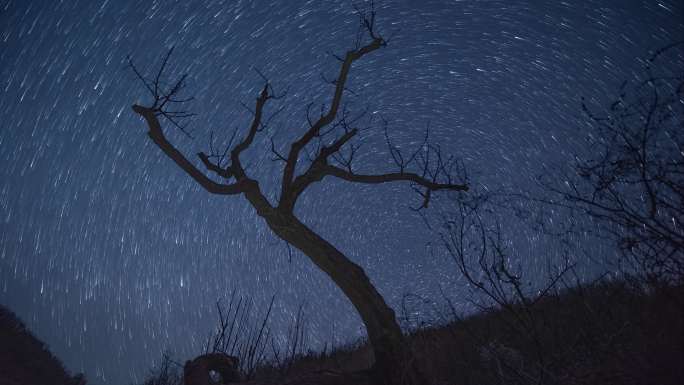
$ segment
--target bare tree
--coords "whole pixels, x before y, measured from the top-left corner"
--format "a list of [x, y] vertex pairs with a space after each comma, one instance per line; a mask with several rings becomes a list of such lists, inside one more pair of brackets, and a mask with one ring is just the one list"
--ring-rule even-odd
[[[466, 196], [460, 194], [451, 199], [448, 206], [441, 211], [441, 219], [436, 228], [426, 222], [441, 239], [443, 245], [474, 297], [467, 302], [483, 314], [498, 312], [505, 320], [502, 324], [512, 335], [523, 340], [533, 354], [528, 368], [523, 368], [522, 355], [498, 341], [489, 341], [466, 329], [480, 345], [481, 355], [495, 367], [502, 384], [539, 384], [556, 383], [550, 367], [557, 363], [552, 360], [555, 346], [545, 346], [544, 337], [551, 325], [545, 323], [536, 310], [537, 304], [547, 299], [564, 277], [574, 266], [567, 258], [559, 265], [551, 265], [551, 256], [538, 256], [549, 260], [547, 281], [535, 277], [538, 282], [526, 281], [522, 273], [523, 268], [513, 266], [518, 262], [511, 256], [514, 249], [501, 224], [501, 217], [516, 217], [518, 209], [509, 195], [487, 191], [476, 191]], [[442, 293], [447, 302], [453, 319], [463, 321], [454, 304]], [[517, 226], [524, 225], [522, 220]]]
[[651, 283], [684, 283], [684, 70], [683, 41], [660, 49], [646, 61], [645, 75], [636, 83], [624, 82], [619, 96], [604, 113], [598, 114], [583, 103], [584, 112], [589, 116], [592, 129], [590, 136], [590, 157], [578, 156], [573, 175], [564, 178], [565, 185], [559, 187], [550, 180], [543, 180], [544, 186], [553, 193], [552, 203], [589, 216], [598, 228], [597, 235], [614, 241], [631, 270]]
[[[171, 52], [165, 58], [154, 79], [147, 79], [131, 64], [132, 68], [153, 97], [152, 104], [132, 106], [134, 112], [144, 118], [149, 130], [147, 135], [175, 163], [209, 193], [228, 196], [243, 195], [276, 235], [308, 256], [314, 264], [327, 274], [349, 299], [363, 320], [375, 355], [374, 371], [381, 383], [391, 384], [408, 383], [426, 383], [414, 365], [393, 311], [378, 292], [362, 268], [353, 262], [333, 245], [304, 224], [293, 213], [299, 197], [312, 185], [328, 177], [338, 178], [349, 182], [367, 184], [380, 184], [394, 182], [408, 182], [422, 197], [421, 207], [427, 207], [432, 193], [439, 190], [466, 191], [468, 186], [453, 177], [454, 165], [452, 158], [444, 159], [438, 146], [426, 142], [412, 154], [404, 154], [388, 140], [389, 150], [398, 169], [393, 172], [376, 174], [365, 174], [354, 171], [353, 162], [357, 148], [350, 142], [358, 135], [357, 118], [351, 117], [343, 103], [347, 80], [353, 63], [387, 45], [387, 41], [376, 31], [375, 10], [372, 6], [367, 10], [356, 9], [360, 22], [356, 46], [337, 59], [341, 62], [338, 76], [330, 82], [334, 87], [331, 104], [322, 107], [317, 118], [311, 115], [311, 104], [307, 110], [308, 129], [290, 147], [288, 154], [279, 154], [274, 144], [271, 149], [276, 160], [284, 163], [278, 202], [272, 202], [264, 195], [257, 180], [248, 175], [241, 161], [241, 155], [252, 145], [257, 134], [263, 129], [270, 119], [264, 117], [264, 110], [269, 101], [282, 97], [275, 93], [270, 82], [264, 77], [264, 84], [256, 100], [251, 124], [241, 141], [222, 152], [198, 153], [199, 160], [219, 181], [214, 180], [202, 171], [168, 140], [160, 121], [160, 116], [184, 131], [182, 119], [192, 115], [189, 111], [171, 108], [189, 100], [178, 97], [185, 84], [185, 74], [167, 90], [161, 80]], [[298, 173], [299, 165], [307, 160], [301, 156], [313, 147], [313, 154], [303, 172]]]
[[[458, 297], [479, 312], [475, 319], [464, 318], [462, 303], [456, 304], [443, 292], [449, 311], [443, 319], [448, 321], [457, 320], [459, 326], [446, 328], [455, 340], [464, 335], [476, 346], [477, 359], [466, 358], [466, 365], [472, 365], [473, 384], [524, 384], [639, 383], [641, 378], [652, 376], [650, 370], [660, 371], [670, 362], [645, 358], [651, 356], [666, 357], [673, 352], [665, 345], [645, 345], [644, 341], [653, 340], [654, 329], [646, 329], [636, 318], [649, 297], [648, 291], [620, 280], [610, 280], [610, 274], [603, 274], [594, 279], [577, 275], [576, 251], [556, 243], [562, 249], [537, 248], [549, 254], [528, 255], [535, 258], [535, 265], [546, 259], [546, 280], [538, 272], [523, 268], [509, 227], [501, 226], [501, 219], [517, 218], [520, 210], [537, 211], [537, 207], [520, 208], [515, 205], [529, 201], [516, 202], [511, 200], [511, 194], [472, 191], [468, 194], [458, 194], [442, 213], [439, 227], [431, 227], [438, 235], [466, 285], [462, 288], [472, 296], [460, 292]], [[535, 232], [539, 229], [534, 217], [521, 218], [514, 230], [518, 234], [526, 225]], [[543, 238], [558, 241], [557, 233], [545, 233], [536, 242], [543, 242]], [[681, 300], [677, 300], [662, 308], [680, 309]], [[667, 290], [661, 299], [673, 297], [674, 290]], [[643, 365], [624, 364], [630, 360], [643, 361]], [[646, 310], [647, 318], [653, 317], [650, 310]], [[615, 316], [621, 312], [626, 316]]]

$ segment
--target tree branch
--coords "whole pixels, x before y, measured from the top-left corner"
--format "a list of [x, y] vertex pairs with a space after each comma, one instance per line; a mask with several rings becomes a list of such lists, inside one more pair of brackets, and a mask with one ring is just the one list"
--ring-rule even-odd
[[341, 66], [339, 75], [335, 81], [335, 89], [331, 105], [326, 114], [321, 113], [321, 115], [312, 125], [310, 120], [310, 127], [305, 134], [292, 144], [287, 159], [283, 172], [281, 196], [287, 200], [292, 200], [292, 185], [294, 178], [294, 174], [301, 150], [314, 138], [319, 136], [321, 129], [328, 125], [334, 120], [337, 115], [345, 89], [345, 85], [353, 62], [359, 59], [365, 55], [384, 46], [386, 42], [379, 36], [375, 36], [371, 35], [374, 39], [368, 44], [360, 48], [348, 51]]
[[237, 179], [246, 177], [245, 172], [240, 162], [239, 155], [251, 145], [257, 132], [258, 132], [261, 126], [261, 121], [263, 113], [263, 109], [266, 103], [271, 97], [269, 90], [270, 86], [268, 81], [264, 86], [259, 96], [256, 101], [256, 105], [252, 122], [248, 132], [243, 141], [236, 145], [231, 152], [231, 159], [233, 171]]
[[392, 173], [373, 175], [355, 174], [331, 165], [327, 165], [324, 170], [326, 175], [330, 175], [352, 182], [371, 184], [380, 184], [389, 182], [406, 181], [415, 183], [431, 191], [443, 190], [460, 191], [468, 191], [469, 187], [464, 184], [438, 183], [425, 178], [413, 173]]
[[232, 195], [242, 193], [246, 187], [244, 182], [239, 181], [233, 184], [222, 184], [214, 182], [198, 169], [175, 147], [166, 138], [162, 130], [155, 110], [138, 105], [132, 105], [133, 111], [145, 119], [149, 128], [148, 135], [157, 146], [183, 170], [205, 189], [212, 194], [227, 195]]
[[207, 169], [226, 179], [229, 179], [235, 176], [231, 166], [224, 168], [220, 167], [219, 163], [214, 163], [210, 161], [208, 156], [203, 152], [198, 152], [198, 156]]

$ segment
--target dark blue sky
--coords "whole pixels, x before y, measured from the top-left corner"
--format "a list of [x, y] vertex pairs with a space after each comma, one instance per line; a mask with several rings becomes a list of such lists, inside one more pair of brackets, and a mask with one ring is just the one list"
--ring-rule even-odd
[[[281, 166], [270, 161], [270, 138], [282, 148], [306, 128], [305, 107], [310, 102], [327, 102], [332, 89], [321, 81], [320, 72], [332, 78], [339, 65], [328, 52], [342, 53], [353, 44], [358, 22], [348, 1], [178, 1], [80, 0], [64, 1], [0, 0], [0, 302], [12, 308], [72, 371], [84, 371], [93, 384], [123, 384], [139, 379], [166, 348], [181, 361], [198, 353], [215, 320], [214, 301], [234, 289], [253, 298], [260, 309], [277, 294], [272, 327], [281, 334], [302, 302], [308, 310], [312, 345], [330, 342], [333, 327], [340, 343], [364, 334], [359, 320], [342, 294], [303, 256], [296, 253], [290, 263], [283, 242], [275, 238], [242, 198], [211, 197], [194, 184], [149, 141], [143, 124], [129, 106], [147, 101], [145, 91], [125, 63], [129, 54], [142, 71], [152, 73], [169, 47], [175, 46], [169, 73], [189, 73], [187, 93], [197, 98], [188, 106], [198, 115], [190, 125], [194, 141], [169, 128], [170, 135], [188, 154], [207, 149], [209, 131], [225, 141], [236, 127], [246, 128], [250, 117], [239, 102], [251, 104], [262, 83], [254, 67], [270, 78], [276, 89], [290, 88], [282, 112], [246, 155], [249, 170], [272, 195]], [[546, 166], [566, 163], [581, 146], [587, 132], [579, 98], [601, 106], [614, 97], [621, 82], [638, 75], [649, 52], [684, 37], [682, 1], [384, 1], [378, 5], [379, 31], [393, 38], [389, 46], [365, 58], [354, 67], [349, 85], [357, 93], [350, 106], [359, 110], [366, 106], [389, 119], [393, 141], [405, 144], [418, 143], [429, 120], [432, 136], [448, 152], [461, 157], [478, 185], [525, 187]], [[300, 201], [297, 212], [305, 222], [363, 266], [390, 303], [396, 307], [406, 291], [436, 298], [441, 286], [457, 299], [461, 290], [455, 268], [439, 250], [430, 256], [425, 245], [436, 239], [410, 209], [418, 204], [408, 185], [354, 186], [333, 180], [313, 187]], [[361, 170], [389, 170], [391, 165], [381, 129], [364, 132], [358, 165]], [[537, 243], [535, 235], [521, 231], [514, 235], [532, 251], [519, 261], [532, 273], [556, 252]], [[430, 318], [429, 309], [416, 308], [421, 317]]]

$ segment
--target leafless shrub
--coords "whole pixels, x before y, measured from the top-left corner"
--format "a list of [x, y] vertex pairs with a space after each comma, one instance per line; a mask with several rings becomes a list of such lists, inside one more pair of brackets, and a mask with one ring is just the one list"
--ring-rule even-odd
[[[471, 306], [483, 313], [499, 311], [507, 317], [505, 324], [511, 334], [523, 339], [523, 344], [530, 346], [534, 356], [523, 358], [506, 342], [488, 340], [476, 333], [472, 333], [478, 340], [481, 356], [494, 365], [501, 381], [507, 383], [549, 383], [549, 378], [555, 377], [550, 368], [548, 347], [544, 343], [544, 326], [535, 310], [535, 306], [555, 290], [560, 281], [574, 266], [566, 258], [562, 265], [549, 270], [548, 280], [542, 284], [525, 280], [521, 270], [510, 257], [510, 246], [503, 230], [500, 218], [509, 201], [500, 199], [506, 196], [486, 191], [473, 191], [467, 196], [459, 195], [450, 201], [449, 210], [441, 214], [441, 226], [437, 231], [447, 252], [471, 291], [472, 297], [468, 300]], [[445, 294], [450, 310], [450, 316], [462, 321], [462, 314]]]
[[271, 347], [273, 356], [274, 364], [278, 372], [282, 375], [286, 375], [299, 358], [303, 357], [308, 350], [308, 342], [307, 338], [308, 326], [303, 303], [298, 308], [293, 322], [288, 328], [285, 344], [280, 346], [272, 338]]
[[582, 230], [614, 242], [621, 254], [620, 263], [625, 272], [649, 283], [664, 284], [684, 284], [684, 69], [684, 42], [678, 42], [658, 50], [646, 62], [644, 73], [637, 82], [623, 82], [618, 96], [605, 111], [598, 112], [583, 101], [583, 109], [588, 117], [591, 130], [588, 137], [587, 156], [579, 155], [570, 175], [561, 175], [562, 185], [555, 183], [559, 172], [549, 172], [540, 178], [541, 184], [550, 195], [538, 201], [567, 209], [569, 214], [589, 218], [592, 224]]
[[169, 354], [165, 353], [158, 367], [154, 369], [141, 385], [183, 385], [183, 378], [181, 372], [182, 365], [174, 361]]
[[252, 300], [238, 295], [233, 290], [227, 305], [223, 306], [220, 300], [216, 303], [218, 315], [218, 327], [208, 339], [205, 348], [205, 353], [221, 353], [239, 358], [239, 370], [246, 380], [252, 379], [257, 368], [267, 362], [266, 350], [271, 342], [271, 329], [267, 326], [275, 298], [275, 294], [271, 299], [268, 307], [261, 316], [257, 316], [254, 310], [254, 304]]

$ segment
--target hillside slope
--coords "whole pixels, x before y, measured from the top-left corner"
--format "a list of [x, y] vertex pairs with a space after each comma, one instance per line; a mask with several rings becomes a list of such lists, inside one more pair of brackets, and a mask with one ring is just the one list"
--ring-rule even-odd
[[60, 360], [53, 355], [44, 344], [33, 335], [16, 315], [4, 306], [0, 305], [0, 385], [84, 385], [86, 380], [81, 376], [71, 377], [64, 368]]
[[[652, 384], [656, 385], [679, 384], [684, 376], [684, 288], [667, 287], [648, 291], [634, 288], [622, 282], [603, 282], [587, 287], [576, 287], [546, 296], [525, 306], [518, 304], [506, 309], [490, 309], [463, 319], [456, 314], [446, 315], [454, 318], [445, 324], [416, 331], [408, 337], [417, 358], [434, 385], [485, 384], [561, 384], [565, 385], [594, 384]], [[302, 357], [285, 373], [275, 368], [263, 368], [250, 385], [370, 384], [361, 370], [368, 367], [372, 360], [372, 353], [366, 345], [336, 350], [328, 355]]]

